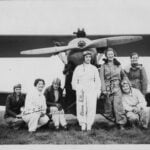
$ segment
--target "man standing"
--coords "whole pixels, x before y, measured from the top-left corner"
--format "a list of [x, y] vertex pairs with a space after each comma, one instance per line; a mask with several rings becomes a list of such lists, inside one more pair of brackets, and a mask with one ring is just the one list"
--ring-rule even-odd
[[25, 98], [23, 94], [21, 92], [21, 84], [16, 84], [18, 85], [15, 85], [13, 89], [15, 91], [12, 94], [8, 95], [6, 102], [6, 108], [4, 117], [6, 122], [8, 126], [13, 128], [14, 129], [19, 129], [24, 123], [23, 119], [22, 121], [21, 113], [21, 109], [24, 105]]

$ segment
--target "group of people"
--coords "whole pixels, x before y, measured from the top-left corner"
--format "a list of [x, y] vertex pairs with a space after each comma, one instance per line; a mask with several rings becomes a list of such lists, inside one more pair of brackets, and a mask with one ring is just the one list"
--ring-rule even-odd
[[60, 87], [61, 83], [60, 79], [58, 78], [57, 78], [53, 80], [52, 85], [46, 88], [44, 92], [43, 91], [45, 85], [45, 81], [42, 79], [36, 79], [34, 82], [34, 87], [32, 91], [27, 93], [26, 98], [21, 92], [21, 84], [18, 84], [14, 86], [14, 91], [12, 94], [8, 95], [6, 102], [6, 109], [4, 117], [8, 126], [14, 128], [14, 129], [18, 129], [25, 125], [25, 123], [27, 124], [29, 132], [34, 133], [37, 129], [38, 128], [49, 123], [50, 120], [52, 120], [54, 124], [56, 130], [59, 130], [60, 124], [64, 130], [68, 129], [67, 128], [67, 123], [64, 115], [64, 111], [62, 105], [62, 88]]
[[[116, 53], [113, 48], [109, 48], [105, 51], [105, 55], [104, 64], [99, 68], [98, 68], [91, 64], [92, 54], [90, 51], [83, 51], [83, 63], [75, 68], [72, 79], [72, 87], [76, 92], [76, 102], [77, 118], [82, 131], [91, 130], [93, 124], [95, 119], [96, 111], [97, 99], [101, 99], [102, 96], [105, 97], [104, 106], [104, 111], [103, 116], [112, 121], [121, 129], [124, 129], [125, 125], [129, 124], [132, 128], [136, 125], [143, 127], [144, 129], [148, 128], [149, 118], [149, 114], [147, 105], [146, 101], [144, 97], [147, 91], [147, 76], [144, 67], [140, 64], [138, 62], [139, 57], [137, 53], [132, 53], [130, 57], [131, 59], [131, 66], [126, 69], [122, 69], [120, 62], [116, 58]], [[19, 128], [26, 123], [28, 127], [28, 132], [34, 132], [40, 127], [44, 125], [49, 123], [49, 120], [52, 120], [57, 131], [61, 127], [66, 130], [67, 128], [67, 124], [64, 113], [62, 102], [63, 99], [62, 96], [63, 91], [61, 87], [61, 80], [57, 78], [53, 80], [53, 81], [51, 86], [47, 87], [44, 92], [45, 81], [42, 79], [36, 79], [34, 83], [34, 89], [25, 96], [21, 94], [21, 85], [19, 84], [14, 86], [14, 92], [7, 97], [6, 104], [5, 119], [7, 124], [11, 127], [15, 129]]]
[[131, 66], [129, 66], [129, 68], [122, 69], [120, 62], [116, 59], [116, 53], [112, 48], [108, 48], [106, 52], [105, 53], [106, 59], [103, 61], [105, 61], [100, 70], [100, 76], [102, 84], [102, 88], [101, 89], [106, 98], [105, 105], [104, 104], [105, 109], [104, 116], [109, 119], [113, 121], [115, 121], [116, 125], [118, 125], [120, 129], [124, 129], [124, 127], [127, 123], [131, 125], [131, 126], [135, 126], [137, 124], [144, 128], [148, 128], [149, 114], [148, 109], [146, 101], [144, 97], [147, 91], [148, 82], [146, 73], [144, 67], [140, 64], [138, 62], [139, 57], [137, 53], [132, 53], [130, 57], [131, 61]]

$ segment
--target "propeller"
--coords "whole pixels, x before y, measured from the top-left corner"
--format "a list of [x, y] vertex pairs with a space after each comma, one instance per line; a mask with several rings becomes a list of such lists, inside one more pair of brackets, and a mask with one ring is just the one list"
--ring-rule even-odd
[[75, 49], [78, 50], [85, 50], [91, 48], [96, 48], [107, 47], [115, 45], [125, 44], [141, 40], [143, 39], [142, 36], [119, 36], [115, 37], [111, 37], [98, 39], [94, 40], [90, 40], [86, 38], [78, 38], [73, 40], [66, 46], [58, 46], [46, 48], [44, 48], [32, 50], [21, 51], [20, 54], [29, 55], [46, 54], [57, 54], [61, 52], [65, 52], [66, 51]]

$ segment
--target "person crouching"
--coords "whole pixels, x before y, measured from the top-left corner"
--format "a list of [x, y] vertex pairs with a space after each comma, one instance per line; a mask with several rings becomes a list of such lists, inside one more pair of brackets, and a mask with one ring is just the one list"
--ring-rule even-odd
[[21, 93], [21, 84], [18, 84], [13, 87], [14, 92], [12, 94], [8, 95], [7, 99], [6, 100], [6, 108], [4, 118], [6, 122], [6, 123], [9, 127], [14, 129], [16, 130], [20, 128], [24, 125], [24, 122], [21, 115], [21, 108], [24, 107], [25, 96]]
[[52, 116], [52, 119], [56, 130], [58, 130], [60, 125], [61, 125], [63, 129], [67, 129], [67, 123], [64, 115], [64, 111], [62, 105], [62, 101], [63, 101], [62, 97], [62, 93], [63, 91], [61, 87], [60, 88], [61, 84], [61, 80], [59, 78], [55, 78], [57, 79], [54, 79], [51, 86], [47, 87], [44, 93], [45, 97], [46, 97], [46, 101], [48, 109], [48, 114], [49, 112]]
[[28, 131], [31, 133], [35, 132], [37, 129], [38, 128], [48, 123], [49, 119], [47, 115], [46, 114], [46, 109], [47, 109], [45, 97], [43, 94], [43, 89], [45, 85], [45, 81], [42, 79], [36, 79], [34, 83], [34, 87], [35, 87], [33, 90], [28, 92], [26, 98], [25, 103], [25, 107], [23, 112], [22, 115], [23, 120], [27, 123], [28, 127]]
[[139, 89], [132, 88], [130, 85], [129, 81], [125, 80], [124, 79], [121, 83], [122, 94], [122, 98], [123, 106], [125, 110], [127, 119], [133, 128], [134, 127], [136, 126], [134, 125], [138, 125], [145, 129], [148, 128], [149, 118], [149, 110], [147, 106], [146, 101], [143, 95], [140, 91]]

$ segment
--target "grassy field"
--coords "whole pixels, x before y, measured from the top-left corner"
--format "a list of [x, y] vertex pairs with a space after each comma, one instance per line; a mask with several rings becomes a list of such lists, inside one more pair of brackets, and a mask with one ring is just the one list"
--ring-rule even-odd
[[103, 117], [99, 115], [96, 117], [96, 121], [93, 127], [93, 130], [88, 132], [82, 132], [77, 124], [77, 122], [75, 118], [72, 120], [69, 119], [69, 116], [67, 116], [69, 124], [69, 131], [54, 131], [53, 128], [49, 128], [47, 127], [38, 129], [36, 133], [32, 135], [28, 133], [28, 132], [26, 128], [21, 130], [16, 131], [8, 128], [7, 126], [6, 128], [3, 118], [3, 113], [0, 113], [0, 121], [1, 119], [0, 128], [0, 144], [52, 144], [149, 144], [150, 142], [150, 129], [146, 130], [146, 131], [138, 129], [130, 129], [121, 131], [117, 129], [114, 125], [103, 118]]

